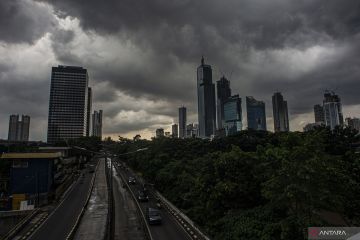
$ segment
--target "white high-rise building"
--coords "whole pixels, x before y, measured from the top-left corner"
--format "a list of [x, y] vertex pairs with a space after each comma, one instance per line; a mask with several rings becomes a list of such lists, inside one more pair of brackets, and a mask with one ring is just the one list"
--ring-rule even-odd
[[342, 108], [341, 101], [338, 95], [337, 96], [334, 92], [330, 92], [326, 91], [324, 95], [323, 107], [324, 109], [324, 115], [325, 125], [330, 127], [332, 131], [336, 126], [341, 125], [343, 125], [344, 121], [342, 112]]

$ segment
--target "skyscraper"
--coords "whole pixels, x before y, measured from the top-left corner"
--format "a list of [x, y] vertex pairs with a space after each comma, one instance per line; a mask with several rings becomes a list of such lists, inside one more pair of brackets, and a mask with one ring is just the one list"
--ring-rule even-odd
[[318, 104], [316, 105], [314, 105], [314, 109], [315, 123], [325, 123], [324, 118], [324, 110], [323, 106], [322, 106]]
[[8, 139], [10, 141], [16, 141], [17, 139], [17, 133], [18, 127], [19, 115], [11, 115], [10, 118], [9, 122]]
[[9, 125], [8, 140], [11, 141], [29, 141], [29, 137], [30, 117], [26, 115], [22, 115], [22, 117], [21, 122], [19, 119], [19, 115], [11, 115], [9, 121]]
[[52, 67], [51, 83], [49, 108], [47, 141], [52, 144], [58, 141], [86, 136], [87, 130], [88, 102], [88, 75], [87, 70], [81, 67], [65, 66]]
[[331, 131], [332, 130], [336, 127], [334, 126], [343, 125], [344, 121], [343, 118], [341, 100], [338, 95], [337, 96], [334, 92], [330, 92], [326, 91], [324, 95], [323, 105], [324, 111], [324, 115], [325, 125], [330, 127]]
[[91, 119], [92, 103], [92, 90], [89, 86], [88, 88], [88, 92], [87, 105], [87, 114], [86, 131], [86, 136], [90, 136], [91, 123]]
[[162, 137], [164, 137], [164, 129], [162, 128], [158, 128], [160, 129], [156, 129], [156, 136], [157, 138]]
[[267, 131], [266, 124], [265, 103], [262, 101], [258, 101], [251, 96], [246, 96], [247, 115], [248, 129], [258, 130], [262, 130]]
[[217, 113], [217, 129], [222, 129], [224, 126], [224, 103], [231, 95], [230, 82], [223, 76], [221, 79], [216, 82], [217, 90], [217, 107], [216, 109]]
[[278, 93], [274, 93], [273, 97], [272, 97], [274, 125], [274, 131], [277, 132], [288, 132], [289, 130], [289, 123], [288, 114], [287, 101], [285, 101], [281, 93], [277, 92]]
[[97, 111], [93, 111], [95, 112], [92, 114], [92, 136], [94, 136], [102, 138], [102, 119], [103, 111], [101, 110]]
[[177, 124], [173, 124], [172, 127], [172, 137], [174, 138], [178, 138], [178, 125]]
[[197, 69], [197, 87], [198, 103], [199, 137], [204, 138], [208, 138], [215, 134], [216, 124], [216, 117], [215, 94], [215, 86], [212, 82], [212, 70], [210, 65], [205, 65], [203, 57], [201, 60], [201, 65]]
[[29, 140], [29, 136], [30, 120], [30, 116], [24, 115], [22, 115], [22, 119], [21, 124], [20, 122], [21, 128], [20, 141], [27, 141]]
[[232, 135], [242, 130], [242, 114], [241, 99], [238, 94], [233, 96], [224, 101], [224, 125], [226, 136]]
[[186, 127], [187, 119], [186, 108], [184, 107], [180, 107], [179, 110], [179, 138], [185, 138], [186, 136]]

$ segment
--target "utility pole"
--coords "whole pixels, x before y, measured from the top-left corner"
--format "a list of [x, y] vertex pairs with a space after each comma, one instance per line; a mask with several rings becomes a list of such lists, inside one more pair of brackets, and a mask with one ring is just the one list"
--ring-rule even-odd
[[37, 170], [35, 177], [36, 185], [36, 207], [39, 207], [40, 203], [40, 197], [39, 182], [39, 174]]

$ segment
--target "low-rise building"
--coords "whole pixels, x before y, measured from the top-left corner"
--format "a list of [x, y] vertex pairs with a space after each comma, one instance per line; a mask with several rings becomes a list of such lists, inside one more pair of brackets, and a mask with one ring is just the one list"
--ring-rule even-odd
[[38, 152], [34, 153], [5, 153], [0, 157], [1, 161], [11, 161], [10, 178], [10, 193], [13, 197], [12, 206], [13, 210], [19, 209], [21, 201], [28, 200], [36, 205], [47, 203], [49, 197], [51, 197], [51, 193], [54, 188], [54, 178], [56, 165], [60, 160], [62, 154], [58, 152], [54, 153], [41, 153]]

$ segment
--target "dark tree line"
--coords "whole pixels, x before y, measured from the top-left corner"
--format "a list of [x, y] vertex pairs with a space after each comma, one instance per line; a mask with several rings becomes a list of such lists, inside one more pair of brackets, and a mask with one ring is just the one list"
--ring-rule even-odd
[[[123, 156], [123, 160], [151, 183], [171, 201], [180, 208], [214, 239], [278, 239], [304, 239], [307, 227], [312, 226], [346, 225], [351, 226], [360, 225], [360, 160], [355, 147], [359, 140], [357, 132], [348, 128], [337, 128], [333, 131], [322, 127], [310, 132], [275, 133], [251, 131], [243, 131], [234, 136], [213, 140], [160, 138], [149, 141], [138, 138], [132, 140], [123, 138], [117, 143], [107, 143], [114, 151], [119, 154], [146, 147], [149, 149], [137, 154]], [[330, 213], [341, 220], [331, 219], [325, 213]]]

